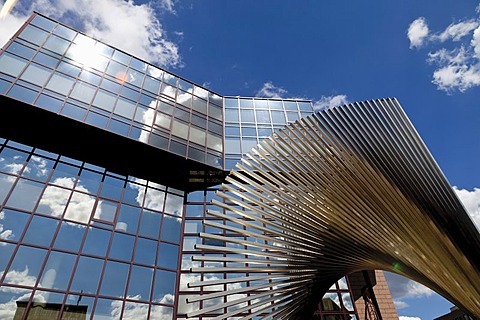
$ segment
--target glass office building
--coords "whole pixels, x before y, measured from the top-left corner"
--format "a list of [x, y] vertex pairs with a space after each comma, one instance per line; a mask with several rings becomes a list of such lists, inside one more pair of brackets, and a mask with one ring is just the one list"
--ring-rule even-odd
[[[227, 274], [193, 274], [189, 268], [209, 263], [192, 261], [191, 257], [199, 252], [193, 247], [203, 241], [197, 233], [212, 230], [202, 224], [204, 219], [217, 220], [206, 216], [206, 209], [215, 209], [210, 203], [224, 178], [246, 152], [287, 124], [313, 113], [311, 101], [225, 97], [143, 61], [41, 15], [35, 13], [2, 50], [0, 57], [0, 268], [0, 319], [176, 319], [185, 318], [187, 312], [205, 307], [202, 302], [186, 304], [186, 298], [200, 294], [202, 290], [186, 287], [189, 282], [227, 277]], [[364, 298], [354, 296], [347, 276], [329, 288], [312, 319], [357, 319], [358, 315], [355, 300]], [[209, 319], [222, 313], [218, 312], [196, 319]], [[230, 290], [227, 285], [216, 290]]]

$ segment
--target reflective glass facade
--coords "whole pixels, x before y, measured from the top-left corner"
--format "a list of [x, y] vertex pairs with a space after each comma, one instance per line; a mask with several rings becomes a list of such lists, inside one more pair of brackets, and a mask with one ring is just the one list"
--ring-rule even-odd
[[222, 97], [214, 93], [107, 45], [41, 16], [37, 15], [18, 35], [16, 39], [6, 47], [0, 59], [0, 93], [50, 111], [171, 152], [222, 169], [223, 136], [223, 118]]
[[0, 149], [0, 202], [2, 206], [0, 217], [0, 273], [2, 284], [0, 296], [0, 314], [3, 319], [13, 319], [16, 301], [34, 301], [40, 303], [50, 303], [87, 306], [86, 311], [87, 317], [92, 314], [113, 319], [121, 318], [122, 312], [125, 319], [146, 319], [150, 312], [150, 319], [161, 319], [165, 315], [172, 315], [177, 277], [177, 266], [180, 247], [184, 192], [141, 179], [116, 174], [91, 164], [67, 158], [63, 156], [2, 139]]
[[[190, 192], [191, 187], [179, 188], [164, 184], [158, 175], [137, 177], [129, 172], [120, 172], [80, 156], [74, 158], [33, 144], [19, 143], [21, 129], [0, 139], [0, 319], [35, 319], [47, 311], [52, 319], [184, 319], [187, 312], [203, 307], [200, 302], [186, 304], [186, 299], [204, 291], [186, 286], [203, 278], [211, 280], [233, 276], [225, 273], [197, 274], [190, 270], [198, 266], [225, 266], [227, 262], [200, 262], [191, 260], [193, 255], [209, 255], [194, 247], [198, 244], [228, 247], [232, 245], [198, 238], [198, 232], [225, 232], [202, 222], [229, 223], [206, 215], [206, 210], [220, 210], [210, 204], [220, 185], [206, 185]], [[30, 110], [59, 115], [49, 126], [55, 126], [69, 120], [113, 134], [124, 141], [133, 141], [192, 162], [204, 164], [213, 169], [232, 170], [237, 162], [259, 142], [290, 122], [313, 113], [311, 101], [229, 97], [224, 97], [138, 59], [43, 16], [34, 14], [28, 22], [6, 46], [0, 54], [0, 95], [5, 97], [0, 113], [14, 103], [29, 106]], [[347, 277], [332, 286], [319, 305], [319, 310], [312, 316], [316, 319], [356, 319], [357, 315]], [[209, 289], [216, 291], [243, 289], [233, 284]], [[236, 299], [248, 294], [248, 287], [241, 293], [225, 299]], [[149, 157], [148, 149], [137, 157]], [[160, 158], [152, 161], [161, 167], [162, 162]], [[237, 237], [233, 230], [224, 236]], [[241, 236], [239, 244], [250, 239]]]

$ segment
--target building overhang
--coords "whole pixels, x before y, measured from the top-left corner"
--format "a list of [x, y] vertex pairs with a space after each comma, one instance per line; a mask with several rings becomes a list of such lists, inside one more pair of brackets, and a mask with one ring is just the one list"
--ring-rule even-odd
[[221, 183], [226, 175], [224, 171], [152, 146], [96, 127], [8, 97], [0, 94], [0, 119], [2, 119], [0, 127], [0, 136], [30, 145], [34, 145], [41, 149], [95, 164], [103, 167], [110, 171], [145, 179], [186, 191], [201, 189]]

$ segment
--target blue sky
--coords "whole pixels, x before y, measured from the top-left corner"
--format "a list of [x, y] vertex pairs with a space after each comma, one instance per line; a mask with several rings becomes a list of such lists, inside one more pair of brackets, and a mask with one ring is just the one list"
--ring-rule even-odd
[[[475, 221], [480, 222], [480, 104], [480, 23], [479, 2], [446, 0], [362, 1], [276, 1], [256, 0], [202, 1], [172, 0], [150, 1], [94, 0], [19, 0], [13, 10], [0, 21], [0, 43], [4, 43], [33, 10], [49, 15], [142, 58], [154, 62], [183, 77], [203, 85], [223, 95], [257, 96], [312, 99], [318, 107], [386, 97], [397, 98], [449, 181], [456, 190]], [[451, 304], [432, 292], [403, 278], [387, 276], [401, 316], [431, 319], [447, 312]]]

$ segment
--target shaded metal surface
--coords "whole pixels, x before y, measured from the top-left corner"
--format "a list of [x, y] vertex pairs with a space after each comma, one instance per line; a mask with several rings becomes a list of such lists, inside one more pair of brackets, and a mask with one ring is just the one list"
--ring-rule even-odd
[[[215, 222], [205, 221], [205, 225], [219, 232], [200, 233], [205, 242], [196, 246], [204, 254], [193, 257], [195, 261], [216, 262], [218, 266], [193, 268], [194, 273], [224, 273], [239, 276], [190, 284], [191, 287], [202, 287], [204, 293], [188, 302], [203, 301], [209, 306], [189, 313], [189, 317], [204, 315], [222, 319], [234, 317], [243, 319], [307, 319], [330, 284], [346, 274], [364, 269], [382, 269], [402, 275], [424, 284], [474, 315], [480, 317], [480, 235], [457, 197], [396, 99], [383, 99], [347, 105], [323, 111], [289, 125], [254, 148], [230, 174], [214, 202], [220, 211], [209, 211], [210, 216], [222, 220]], [[236, 283], [235, 289], [218, 292], [212, 286]]]

